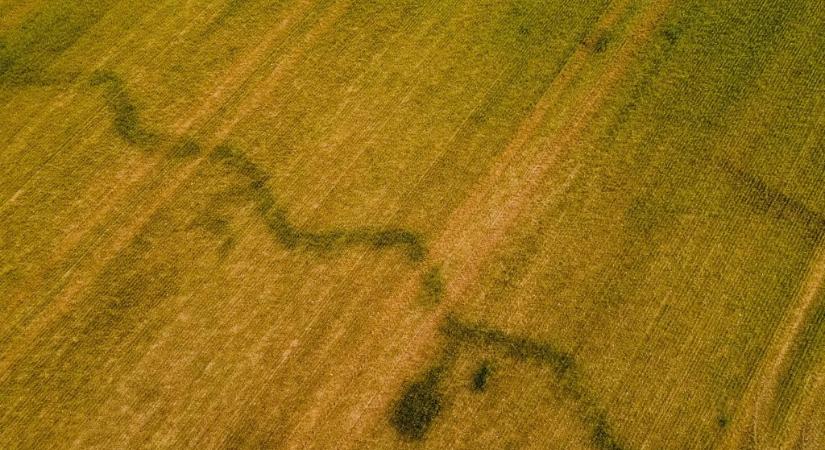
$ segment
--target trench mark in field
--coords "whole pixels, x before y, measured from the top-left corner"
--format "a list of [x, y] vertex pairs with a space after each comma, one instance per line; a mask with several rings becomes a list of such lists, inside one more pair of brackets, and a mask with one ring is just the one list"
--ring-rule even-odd
[[481, 392], [485, 390], [490, 376], [491, 376], [492, 370], [489, 362], [485, 360], [481, 363], [479, 367], [475, 372], [472, 379], [472, 386], [473, 390], [477, 392]]
[[[407, 229], [398, 227], [362, 227], [351, 229], [336, 229], [324, 232], [300, 230], [291, 223], [285, 210], [279, 206], [274, 195], [266, 185], [270, 177], [242, 152], [226, 144], [220, 144], [209, 155], [209, 161], [231, 169], [238, 175], [248, 179], [247, 193], [256, 206], [256, 210], [279, 243], [289, 249], [301, 249], [317, 252], [330, 252], [358, 246], [378, 250], [402, 248], [407, 259], [412, 263], [418, 263], [426, 259], [427, 251], [422, 235]], [[151, 152], [152, 146], [168, 139], [163, 135], [148, 129], [141, 124], [138, 110], [127, 91], [121, 78], [110, 71], [97, 71], [91, 76], [90, 85], [104, 88], [103, 95], [113, 116], [113, 127], [119, 137], [127, 143]], [[173, 159], [191, 158], [202, 153], [202, 147], [192, 138], [185, 137], [178, 139], [166, 156]], [[425, 291], [429, 299], [437, 299], [442, 295], [443, 281], [438, 268], [434, 267], [424, 275]]]
[[[621, 450], [602, 412], [579, 385], [572, 356], [545, 343], [511, 335], [496, 329], [467, 324], [449, 315], [440, 329], [447, 341], [443, 357], [418, 380], [407, 384], [393, 410], [390, 422], [403, 439], [415, 441], [422, 440], [444, 407], [444, 396], [439, 385], [453, 366], [460, 347], [470, 346], [501, 351], [505, 356], [521, 361], [533, 361], [552, 368], [563, 392], [576, 401], [581, 418], [591, 429], [591, 442], [597, 449]], [[386, 228], [364, 227], [347, 230], [339, 229], [321, 232], [297, 229], [289, 220], [285, 210], [278, 205], [274, 195], [267, 186], [269, 175], [240, 151], [225, 143], [214, 148], [208, 157], [208, 161], [228, 168], [248, 183], [245, 190], [255, 205], [256, 210], [279, 243], [288, 249], [301, 249], [317, 252], [327, 252], [358, 246], [381, 250], [402, 248], [409, 263], [416, 264], [426, 260], [427, 249], [423, 239], [418, 233], [402, 228]], [[154, 132], [141, 124], [138, 109], [132, 101], [121, 78], [110, 71], [98, 71], [90, 78], [90, 84], [104, 89], [103, 96], [113, 116], [113, 127], [119, 137], [130, 145], [151, 151], [151, 146], [169, 140], [169, 136]], [[431, 303], [437, 303], [443, 297], [446, 284], [439, 265], [432, 265], [421, 277], [421, 295]], [[189, 158], [203, 153], [200, 144], [188, 137], [180, 137], [166, 154], [169, 159]], [[484, 391], [492, 370], [485, 360], [473, 377], [472, 388], [479, 392]], [[228, 223], [218, 219], [193, 225], [213, 230], [216, 235], [227, 234]], [[223, 244], [232, 247], [231, 235]]]
[[137, 108], [129, 95], [121, 78], [109, 71], [96, 71], [90, 79], [90, 85], [100, 87], [103, 91], [103, 96], [109, 109], [113, 115], [113, 129], [123, 140], [129, 144], [135, 145], [147, 150], [151, 150], [148, 146], [159, 143], [161, 136], [142, 126]]
[[[370, 227], [361, 227], [350, 229], [335, 229], [328, 231], [307, 231], [298, 228], [291, 223], [285, 210], [279, 206], [274, 194], [266, 187], [270, 176], [241, 152], [227, 145], [219, 145], [209, 156], [210, 160], [228, 167], [247, 180], [247, 192], [264, 222], [280, 244], [289, 249], [300, 249], [316, 252], [328, 252], [341, 250], [351, 247], [365, 247], [377, 250], [400, 248], [404, 250], [404, 254], [411, 263], [419, 263], [425, 259], [427, 251], [423, 238], [417, 233], [403, 228], [393, 227], [386, 228]], [[429, 284], [437, 284], [436, 280]]]
[[825, 216], [811, 209], [807, 205], [787, 194], [780, 189], [771, 186], [761, 178], [739, 167], [735, 163], [725, 160], [718, 160], [717, 164], [721, 171], [730, 178], [732, 184], [740, 188], [743, 192], [741, 196], [742, 201], [764, 214], [771, 214], [794, 223], [801, 224], [808, 228], [810, 242], [819, 242], [825, 235]]
[[440, 302], [444, 295], [446, 283], [441, 270], [441, 266], [434, 265], [424, 273], [422, 277], [422, 286], [421, 291], [422, 303], [426, 305], [434, 305]]
[[[606, 418], [603, 410], [581, 384], [573, 356], [548, 343], [510, 334], [497, 329], [465, 322], [449, 314], [439, 330], [446, 341], [441, 355], [435, 364], [418, 380], [407, 384], [393, 410], [391, 422], [401, 436], [408, 440], [422, 440], [438, 414], [443, 408], [443, 397], [439, 384], [453, 368], [460, 351], [467, 347], [483, 350], [522, 362], [533, 362], [552, 369], [554, 381], [562, 393], [574, 402], [580, 419], [589, 430], [592, 445], [599, 450], [619, 450], [624, 448], [617, 440]], [[493, 370], [489, 361], [483, 360], [473, 375], [470, 389], [477, 393], [484, 392]], [[438, 399], [437, 408], [432, 407], [433, 403], [423, 400]]]

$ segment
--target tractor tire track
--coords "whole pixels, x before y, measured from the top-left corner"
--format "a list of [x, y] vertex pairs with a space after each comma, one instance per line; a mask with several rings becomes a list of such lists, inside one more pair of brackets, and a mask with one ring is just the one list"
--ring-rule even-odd
[[767, 411], [771, 403], [777, 401], [778, 384], [782, 369], [788, 362], [789, 356], [807, 321], [815, 311], [813, 307], [825, 283], [825, 244], [821, 243], [812, 257], [808, 272], [800, 288], [798, 297], [788, 309], [785, 316], [776, 330], [762, 358], [762, 362], [749, 383], [739, 402], [740, 408], [734, 423], [721, 442], [721, 448], [740, 448], [751, 440], [764, 449], [776, 444], [770, 437]]
[[[452, 285], [447, 289], [451, 299], [461, 298], [469, 285], [474, 281], [478, 266], [486, 258], [485, 253], [478, 257], [477, 248], [492, 248], [522, 212], [523, 208], [535, 194], [540, 182], [555, 162], [555, 156], [544, 160], [541, 152], [533, 159], [528, 158], [520, 165], [514, 159], [542, 122], [550, 107], [557, 102], [563, 88], [557, 85], [547, 91], [555, 95], [543, 96], [527, 121], [519, 130], [483, 183], [482, 193], [474, 196], [453, 214], [448, 226], [437, 243], [442, 258], [456, 258], [465, 262], [462, 268], [466, 276], [459, 278], [458, 286]], [[403, 229], [362, 229], [319, 232], [301, 231], [289, 222], [284, 211], [279, 208], [272, 194], [265, 186], [268, 177], [240, 153], [221, 145], [207, 157], [203, 156], [185, 165], [178, 183], [174, 184], [152, 204], [147, 214], [132, 226], [119, 230], [114, 242], [123, 244], [149, 221], [162, 204], [166, 203], [196, 171], [204, 161], [209, 160], [223, 164], [249, 180], [249, 188], [259, 213], [277, 240], [288, 249], [302, 248], [313, 251], [325, 251], [356, 246], [367, 246], [375, 249], [403, 247], [409, 260], [413, 263], [424, 261], [426, 249], [421, 238], [414, 233]], [[126, 142], [138, 146], [152, 145], [157, 136], [133, 124], [135, 112], [128, 107], [128, 102], [119, 101], [118, 90], [109, 92], [110, 108], [115, 111], [114, 125], [119, 134]], [[607, 73], [601, 89], [584, 106], [581, 113], [574, 118], [573, 125], [553, 148], [553, 156], [557, 155], [586, 129], [587, 121], [598, 109], [608, 89], [622, 76], [623, 65]], [[467, 217], [476, 216], [490, 209], [508, 213], [489, 216], [482, 230], [469, 237], [461, 235], [460, 229]], [[239, 111], [231, 122], [217, 133], [217, 140], [223, 140], [231, 129], [258, 105], [253, 104]], [[513, 169], [517, 174], [506, 193], [492, 193], [497, 182]], [[431, 323], [446, 321], [453, 326], [446, 302], [436, 312]], [[558, 79], [560, 84], [565, 86], [572, 82], [575, 66]], [[594, 436], [604, 436], [603, 423], [594, 428]], [[621, 52], [624, 60], [632, 57], [632, 51]], [[493, 331], [481, 336], [485, 340], [490, 341]], [[111, 83], [117, 88], [117, 84], [110, 79], [104, 81]], [[115, 252], [123, 245], [114, 245]], [[618, 448], [612, 444], [603, 448]]]
[[[439, 328], [452, 309], [452, 304], [460, 300], [477, 279], [481, 264], [534, 197], [541, 182], [567, 147], [572, 145], [585, 130], [589, 119], [596, 113], [610, 91], [621, 79], [633, 58], [667, 12], [670, 2], [656, 2], [647, 10], [642, 11], [629, 34], [629, 42], [618, 50], [615, 63], [595, 83], [598, 87], [575, 114], [568, 129], [544, 151], [539, 151], [531, 158], [521, 158], [520, 151], [561, 94], [558, 90], [572, 82], [587, 55], [582, 49], [547, 92], [546, 97], [539, 102], [500, 158], [473, 192], [473, 196], [454, 212], [440, 236], [431, 246], [432, 259], [450, 261], [461, 269], [449, 274], [450, 283], [446, 287], [444, 299], [427, 318], [401, 317], [382, 320], [400, 324], [397, 329], [406, 330], [395, 336], [398, 342], [405, 342], [404, 350], [389, 359], [391, 367], [410, 367], [408, 361], [420, 361], [424, 352], [433, 351], [430, 343], [436, 340]], [[378, 389], [378, 393], [365, 408], [376, 412], [389, 410], [398, 380], [388, 378]], [[351, 426], [356, 438], [381, 419], [376, 415], [367, 420], [360, 417]], [[394, 293], [392, 298], [399, 299], [408, 298], [418, 289], [417, 280], [410, 280]], [[619, 11], [613, 11], [607, 15], [608, 22], [616, 20]], [[479, 224], [478, 227], [467, 227], [466, 223]]]

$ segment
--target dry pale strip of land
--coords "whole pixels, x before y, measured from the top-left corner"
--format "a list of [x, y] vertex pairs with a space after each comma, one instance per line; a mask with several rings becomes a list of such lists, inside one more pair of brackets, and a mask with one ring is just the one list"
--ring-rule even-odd
[[807, 320], [818, 311], [814, 308], [821, 293], [825, 277], [825, 246], [820, 245], [811, 261], [809, 270], [801, 286], [797, 299], [789, 307], [762, 358], [760, 366], [751, 379], [740, 403], [745, 409], [739, 411], [730, 430], [721, 444], [722, 448], [741, 448], [753, 443], [759, 448], [774, 448], [782, 444], [771, 436], [769, 420], [771, 405], [778, 402], [778, 383], [783, 369], [787, 370], [789, 354], [799, 339]]
[[[613, 113], [614, 102], [664, 41], [677, 42], [679, 29], [671, 23], [673, 3], [613, 2], [553, 79], [511, 128], [483, 122], [494, 92], [514, 79], [506, 66], [472, 80], [487, 90], [466, 103], [451, 128], [430, 124], [438, 144], [413, 171], [401, 197], [414, 203], [433, 173], [468, 141], [460, 135], [511, 130], [478, 178], [463, 192], [460, 183], [444, 182], [444, 189], [457, 188], [459, 197], [424, 235], [399, 226], [412, 205], [394, 205], [385, 189], [359, 194], [364, 203], [383, 206], [372, 229], [312, 226], [346, 217], [352, 206], [335, 202], [359, 184], [352, 180], [366, 158], [403, 158], [410, 144], [377, 135], [399, 129], [394, 120], [414, 122], [416, 108], [429, 119], [440, 112], [421, 108], [427, 90], [455, 80], [445, 75], [427, 78], [427, 61], [449, 62], [448, 38], [424, 39], [438, 20], [432, 16], [377, 24], [355, 4], [329, 1], [320, 11], [306, 12], [320, 2], [290, 3], [272, 22], [281, 26], [259, 28], [268, 44], [253, 41], [233, 66], [208, 83], [217, 88], [195, 98], [187, 114], [175, 114], [169, 133], [163, 119], [111, 136], [127, 142], [144, 134], [163, 137], [162, 154], [188, 145], [192, 154], [175, 161], [147, 152], [140, 143], [128, 142], [115, 170], [87, 181], [84, 197], [104, 197], [98, 209], [57, 243], [26, 283], [56, 264], [63, 275], [44, 280], [34, 292], [50, 297], [43, 310], [10, 309], [28, 321], [4, 346], [0, 367], [3, 402], [19, 410], [0, 409], [10, 425], [0, 436], [10, 444], [14, 430], [33, 431], [21, 447], [71, 436], [74, 448], [116, 443], [121, 446], [294, 447], [394, 447], [410, 445], [403, 429], [393, 429], [393, 409], [407, 385], [436, 364], [453, 370], [448, 398], [468, 408], [483, 397], [487, 408], [462, 419], [491, 424], [489, 441], [536, 448], [566, 441], [598, 448], [643, 447], [653, 442], [700, 447], [711, 433], [681, 434], [667, 442], [664, 419], [642, 424], [628, 420], [645, 408], [644, 402], [605, 401], [588, 378], [592, 353], [566, 353], [568, 342], [535, 340], [494, 327], [509, 322], [503, 314], [478, 323], [455, 313], [470, 304], [506, 245], [547, 208], [562, 208], [556, 223], [575, 210], [563, 211], [582, 189], [594, 189], [593, 171], [610, 169], [592, 160], [592, 130]], [[784, 316], [793, 316], [778, 329], [741, 403], [758, 405], [726, 432], [725, 399], [719, 400], [717, 433], [735, 440], [754, 418], [757, 438], [770, 428], [765, 423], [794, 342], [813, 313], [817, 255], [812, 269]], [[673, 319], [676, 298], [663, 287], [642, 285], [658, 311], [637, 335], [645, 342], [609, 342], [635, 364], [656, 353], [654, 328], [683, 332], [681, 341], [657, 340], [687, 353], [716, 331], [716, 323], [683, 324]], [[732, 212], [749, 218], [729, 223], [759, 230], [759, 237], [785, 244], [781, 224], [804, 234], [805, 205], [774, 190], [744, 169], [721, 174], [744, 179], [744, 197], [769, 198], [761, 217], [736, 204]], [[712, 279], [711, 258], [723, 252], [731, 233], [714, 236], [684, 225], [670, 245], [660, 247], [655, 275], [663, 285], [680, 276], [666, 273], [673, 266], [693, 268], [692, 277]], [[337, 40], [339, 34], [358, 35], [384, 25], [392, 36], [367, 64], [339, 79], [317, 77], [318, 86], [297, 86], [321, 72], [305, 61], [324, 54], [328, 62], [355, 42], [373, 50], [368, 40]], [[654, 387], [633, 391], [669, 407], [695, 411], [682, 391], [694, 384], [673, 385], [688, 361], [691, 372], [726, 372], [709, 362], [679, 357], [638, 376], [662, 378]], [[274, 154], [284, 145], [267, 134], [288, 134], [290, 101], [305, 109], [310, 121], [319, 118], [333, 121], [320, 149], [310, 143], [283, 168]], [[145, 72], [129, 62], [103, 73], [109, 84], [88, 90], [92, 101], [128, 95], [138, 99], [155, 91]], [[410, 38], [423, 45], [415, 61], [402, 67], [413, 83], [398, 83], [396, 68], [380, 73], [398, 48], [399, 23], [421, 26]], [[486, 442], [469, 428], [442, 427], [438, 424], [423, 444], [433, 446]], [[372, 116], [359, 110], [382, 104], [348, 94], [370, 82], [396, 85], [378, 93], [398, 100]], [[117, 106], [89, 116], [79, 143], [84, 150], [106, 143], [106, 130], [88, 131], [96, 116], [118, 122]], [[809, 418], [817, 395], [807, 395], [796, 412], [792, 435], [803, 449], [817, 439], [797, 418]], [[513, 350], [517, 361], [487, 360], [474, 375], [475, 401], [467, 402], [462, 378], [490, 352]], [[530, 424], [536, 428], [497, 442], [494, 434], [522, 426], [512, 409], [540, 408]], [[327, 115], [307, 90], [324, 89], [326, 81], [342, 95], [331, 97], [335, 112]], [[34, 193], [20, 189], [2, 207], [19, 217]], [[549, 275], [538, 266], [563, 261], [534, 259], [524, 278], [539, 284]], [[298, 181], [306, 167], [321, 167], [320, 186], [307, 188]], [[400, 237], [401, 245], [354, 249], [374, 236]], [[23, 304], [32, 290], [14, 280], [8, 284], [17, 304]], [[714, 415], [695, 413], [680, 430], [716, 422]], [[686, 225], [703, 211], [680, 212], [673, 206], [653, 220], [667, 220], [675, 209]], [[743, 258], [760, 249], [756, 238], [732, 247]], [[50, 170], [29, 179], [34, 191], [48, 189]], [[31, 129], [14, 137], [17, 148], [44, 133]], [[668, 161], [662, 146], [642, 151], [640, 157]], [[598, 327], [600, 316], [592, 311], [574, 322]], [[530, 308], [517, 294], [502, 310]], [[223, 12], [210, 33], [233, 23]], [[530, 35], [529, 26], [511, 26], [520, 40]], [[269, 174], [273, 167], [292, 178], [288, 184]], [[25, 417], [28, 406], [43, 420], [40, 426]], [[814, 375], [807, 386], [815, 393], [823, 381]], [[251, 6], [232, 3], [224, 11], [242, 11]], [[471, 351], [450, 355], [451, 346], [467, 346]], [[517, 365], [526, 361], [537, 363], [536, 373]], [[763, 323], [739, 324], [758, 333]], [[606, 254], [594, 247], [592, 265]], [[469, 14], [456, 20], [487, 22]], [[85, 404], [71, 389], [93, 398]], [[553, 310], [539, 315], [558, 322]], [[707, 304], [717, 311], [726, 299]], [[420, 302], [423, 292], [436, 304]], [[752, 278], [735, 271], [743, 284]], [[629, 252], [647, 252], [631, 243]], [[321, 17], [305, 25], [303, 16]], [[714, 222], [695, 220], [699, 228]], [[575, 262], [588, 265], [586, 254]], [[282, 199], [292, 202], [284, 213]]]
[[[489, 174], [477, 187], [474, 195], [452, 214], [444, 232], [433, 244], [434, 259], [459, 268], [451, 274], [444, 301], [423, 322], [417, 317], [415, 322], [400, 317], [387, 323], [404, 323], [399, 329], [404, 332], [396, 341], [408, 343], [406, 350], [393, 359], [391, 365], [397, 367], [410, 367], [423, 359], [421, 354], [432, 351], [431, 344], [436, 338], [453, 302], [461, 301], [461, 294], [468, 286], [477, 281], [478, 265], [485, 260], [485, 252], [492, 251], [520, 213], [520, 207], [529, 204], [540, 181], [547, 176], [559, 154], [574, 146], [575, 139], [588, 125], [587, 118], [597, 110], [600, 102], [631, 62], [635, 53], [659, 22], [667, 8], [667, 2], [656, 2], [643, 12], [630, 33], [631, 41], [620, 49], [615, 62], [607, 73], [595, 83], [597, 89], [590, 91], [584, 107], [578, 110], [562, 136], [539, 143], [533, 159], [520, 154], [530, 135], [573, 76], [566, 69], [576, 73], [587, 53], [583, 50], [577, 53], [555, 81], [500, 157]], [[402, 380], [387, 379], [386, 386], [378, 390], [384, 394], [362, 407], [373, 412], [371, 419], [356, 415], [351, 425], [355, 431], [378, 425], [394, 399]], [[393, 298], [410, 298], [419, 287], [417, 278], [412, 278]], [[600, 31], [615, 21], [623, 9], [619, 6], [606, 14], [603, 25], [595, 27]], [[470, 240], [465, 236], [469, 229], [473, 234]], [[566, 177], [575, 176], [574, 171], [566, 173]], [[509, 190], [503, 186], [513, 186]], [[561, 185], [566, 183], [562, 178]]]

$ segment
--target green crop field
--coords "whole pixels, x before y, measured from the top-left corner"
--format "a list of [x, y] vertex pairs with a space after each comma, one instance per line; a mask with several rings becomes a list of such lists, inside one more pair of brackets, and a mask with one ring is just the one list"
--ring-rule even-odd
[[158, 0], [0, 0], [0, 449], [235, 448], [700, 449], [825, 449], [825, 50], [825, 7], [816, 0], [425, 0]]

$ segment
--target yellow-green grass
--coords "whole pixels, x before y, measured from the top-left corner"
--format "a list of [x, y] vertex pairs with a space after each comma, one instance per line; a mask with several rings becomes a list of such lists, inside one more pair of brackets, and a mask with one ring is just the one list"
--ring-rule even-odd
[[823, 385], [821, 275], [815, 272], [825, 229], [825, 167], [823, 163], [823, 12], [812, 2], [587, 1], [357, 2], [334, 1], [272, 2], [1, 2], [0, 52], [0, 448], [78, 447], [388, 448], [409, 446], [475, 448], [679, 448], [816, 446], [823, 438], [811, 424], [824, 419], [814, 405]]

